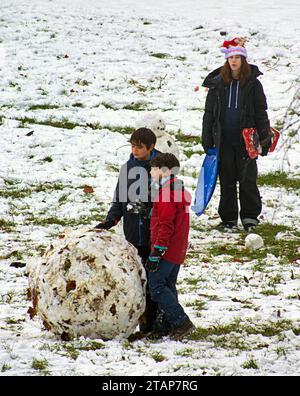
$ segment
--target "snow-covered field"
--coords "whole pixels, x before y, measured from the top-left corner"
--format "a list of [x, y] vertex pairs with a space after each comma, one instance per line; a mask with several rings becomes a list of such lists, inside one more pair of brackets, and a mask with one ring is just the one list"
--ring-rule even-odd
[[[272, 125], [281, 126], [295, 121], [299, 114], [287, 110], [299, 82], [300, 68], [300, 6], [298, 0], [232, 1], [229, 7], [225, 1], [183, 0], [155, 1], [113, 0], [2, 0], [0, 8], [0, 228], [0, 375], [300, 375], [300, 230], [299, 217], [300, 137], [295, 124], [284, 129], [278, 151], [258, 161], [260, 173], [265, 175], [264, 184], [260, 188], [264, 206], [257, 232], [263, 237], [266, 247], [254, 253], [244, 248], [246, 234], [242, 231], [227, 235], [214, 228], [217, 224], [218, 187], [205, 215], [198, 218], [192, 214], [191, 242], [188, 258], [179, 278], [180, 300], [197, 326], [196, 332], [185, 342], [168, 341], [109, 341], [81, 339], [70, 342], [62, 342], [45, 330], [38, 319], [30, 320], [27, 310], [30, 305], [26, 295], [28, 281], [22, 264], [42, 253], [46, 246], [67, 227], [94, 226], [106, 213], [112, 196], [120, 165], [127, 160], [129, 153], [128, 137], [139, 117], [147, 111], [161, 111], [169, 132], [178, 140], [183, 177], [187, 187], [193, 192], [203, 155], [199, 139], [206, 91], [200, 86], [207, 73], [224, 62], [218, 48], [224, 39], [240, 35], [246, 35], [250, 63], [257, 64], [264, 74], [261, 78], [267, 97]], [[269, 177], [275, 171], [290, 183], [276, 187]]]

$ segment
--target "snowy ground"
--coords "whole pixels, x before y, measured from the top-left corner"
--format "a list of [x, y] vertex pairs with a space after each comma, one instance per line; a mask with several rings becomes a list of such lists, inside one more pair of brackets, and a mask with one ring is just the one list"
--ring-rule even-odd
[[297, 0], [257, 2], [233, 1], [229, 8], [224, 1], [159, 1], [23, 0], [2, 0], [0, 22], [0, 130], [2, 139], [0, 163], [0, 375], [300, 375], [300, 234], [299, 215], [300, 137], [292, 127], [284, 131], [278, 151], [266, 158], [259, 159], [260, 173], [267, 175], [275, 171], [286, 172], [295, 185], [275, 187], [268, 182], [260, 188], [264, 205], [259, 232], [265, 240], [265, 248], [255, 253], [244, 249], [244, 232], [225, 235], [215, 228], [219, 221], [217, 217], [218, 188], [206, 213], [199, 219], [192, 215], [191, 243], [188, 258], [179, 278], [180, 300], [197, 326], [196, 333], [184, 342], [163, 341], [153, 342], [146, 341], [124, 342], [81, 339], [71, 342], [62, 342], [44, 329], [38, 319], [30, 320], [27, 311], [30, 304], [26, 297], [27, 281], [24, 268], [15, 268], [12, 263], [24, 263], [41, 252], [65, 228], [96, 224], [108, 208], [120, 166], [129, 157], [128, 134], [144, 111], [161, 110], [168, 129], [179, 141], [185, 184], [194, 192], [196, 176], [204, 156], [196, 136], [201, 135], [201, 124], [206, 93], [200, 84], [208, 72], [224, 62], [218, 48], [224, 38], [239, 35], [247, 36], [250, 62], [257, 64], [264, 74], [261, 79], [268, 99], [271, 125], [282, 125], [300, 73], [299, 28], [300, 6]]

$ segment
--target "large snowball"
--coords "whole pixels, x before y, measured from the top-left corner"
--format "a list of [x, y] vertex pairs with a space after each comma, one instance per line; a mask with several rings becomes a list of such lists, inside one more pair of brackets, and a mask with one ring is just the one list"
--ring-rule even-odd
[[156, 136], [157, 140], [155, 148], [160, 151], [164, 153], [170, 153], [174, 154], [179, 159], [179, 149], [174, 139], [170, 134], [166, 132], [166, 125], [164, 120], [160, 113], [149, 112], [146, 113], [136, 121], [136, 128], [140, 128], [144, 127], [152, 130]]
[[109, 231], [79, 230], [69, 233], [49, 247], [43, 256], [35, 267], [31, 265], [28, 269], [29, 273], [29, 283], [33, 305], [29, 312], [33, 317], [36, 313], [43, 321], [46, 328], [65, 339], [81, 336], [106, 339], [127, 337], [134, 331], [145, 308], [145, 288], [146, 280], [145, 271], [135, 248], [126, 241], [122, 236]]

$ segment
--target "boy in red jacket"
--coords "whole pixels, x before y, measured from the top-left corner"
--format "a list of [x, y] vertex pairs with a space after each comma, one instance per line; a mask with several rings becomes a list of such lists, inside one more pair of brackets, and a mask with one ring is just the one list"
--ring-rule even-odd
[[146, 262], [145, 267], [148, 272], [148, 280], [150, 293], [152, 300], [158, 304], [159, 312], [157, 316], [156, 325], [151, 335], [155, 338], [168, 334], [173, 339], [180, 339], [192, 332], [195, 327], [188, 317], [179, 303], [176, 288], [176, 283], [180, 267], [184, 261], [188, 245], [189, 223], [189, 208], [191, 200], [191, 196], [188, 191], [184, 189], [182, 181], [177, 179], [176, 176], [179, 170], [179, 162], [173, 154], [168, 153], [159, 155], [150, 162], [151, 168], [151, 175], [154, 182], [158, 182], [160, 187], [158, 192], [153, 201], [153, 205], [150, 228], [151, 232], [151, 254]]

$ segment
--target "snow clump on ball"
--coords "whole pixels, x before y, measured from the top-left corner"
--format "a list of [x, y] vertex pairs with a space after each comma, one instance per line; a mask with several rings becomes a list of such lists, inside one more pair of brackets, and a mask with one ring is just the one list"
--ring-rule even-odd
[[262, 248], [264, 246], [264, 242], [261, 236], [260, 236], [256, 234], [252, 233], [248, 235], [247, 236], [245, 239], [245, 247], [249, 249], [254, 250]]
[[81, 230], [67, 233], [59, 240], [48, 247], [43, 256], [37, 261], [34, 267], [32, 263], [28, 266], [29, 278], [29, 288], [33, 305], [28, 311], [31, 317], [37, 314], [41, 318], [46, 329], [66, 340], [81, 336], [109, 340], [114, 338], [121, 339], [129, 336], [135, 329], [145, 309], [145, 295], [146, 275], [140, 259], [135, 248], [124, 239], [124, 237], [113, 232], [104, 230]]

